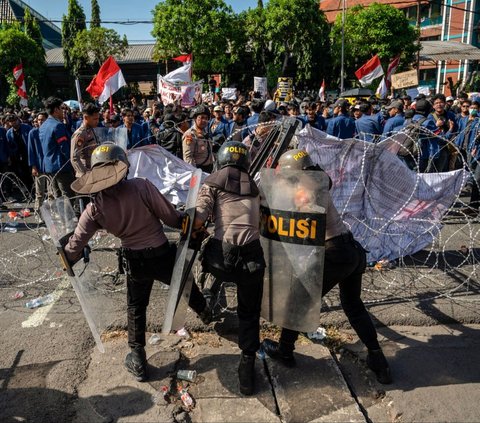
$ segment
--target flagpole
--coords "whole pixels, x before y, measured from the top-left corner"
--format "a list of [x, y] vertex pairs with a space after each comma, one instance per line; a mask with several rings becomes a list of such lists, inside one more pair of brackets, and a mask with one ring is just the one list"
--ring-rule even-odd
[[346, 0], [343, 0], [342, 5], [342, 31], [341, 36], [342, 34], [341, 55], [341, 67], [340, 86], [340, 93], [344, 92], [344, 70], [345, 48], [345, 20], [346, 4]]
[[113, 115], [114, 114], [113, 99], [112, 95], [110, 95], [109, 102], [109, 107], [110, 115]]

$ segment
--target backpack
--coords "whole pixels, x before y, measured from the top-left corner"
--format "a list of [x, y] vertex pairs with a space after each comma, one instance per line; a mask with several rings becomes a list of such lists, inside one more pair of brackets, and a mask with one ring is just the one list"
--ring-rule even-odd
[[406, 135], [406, 136], [401, 145], [397, 154], [403, 157], [412, 155], [413, 156], [418, 155], [419, 149], [419, 140], [421, 132], [421, 126], [429, 117], [424, 117], [415, 122], [410, 121], [402, 130], [401, 132]]

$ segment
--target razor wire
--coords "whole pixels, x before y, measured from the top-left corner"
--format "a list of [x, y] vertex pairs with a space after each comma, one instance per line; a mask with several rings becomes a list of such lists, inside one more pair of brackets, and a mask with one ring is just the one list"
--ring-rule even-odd
[[[480, 240], [480, 221], [478, 216], [471, 216], [468, 207], [468, 198], [465, 191], [459, 190], [450, 206], [441, 217], [427, 221], [427, 231], [432, 240], [431, 244], [415, 254], [400, 255], [397, 259], [370, 263], [364, 276], [363, 290], [365, 302], [371, 304], [389, 304], [397, 302], [418, 302], [446, 298], [465, 302], [478, 302], [479, 284]], [[0, 235], [3, 247], [0, 253], [0, 289], [21, 290], [36, 292], [51, 290], [54, 283], [58, 283], [64, 276], [59, 264], [55, 249], [47, 231], [33, 211], [35, 196], [15, 174], [8, 172], [0, 175], [0, 198], [7, 201], [10, 195], [16, 195], [16, 201], [7, 203], [8, 210], [0, 211]], [[107, 295], [113, 295], [124, 290], [123, 277], [119, 277], [116, 266], [117, 259], [115, 250], [120, 243], [113, 236], [100, 232], [91, 240], [92, 254], [99, 263], [94, 271], [104, 275], [105, 283], [100, 289]], [[468, 184], [479, 184], [473, 177], [472, 162], [466, 161], [457, 146], [457, 154], [465, 171], [461, 188]], [[360, 166], [356, 183], [364, 186], [366, 197], [371, 196], [372, 187], [367, 184], [369, 167], [365, 165]], [[381, 225], [372, 229], [380, 234], [401, 212], [400, 208], [387, 219], [381, 215], [377, 217]], [[235, 298], [231, 296], [226, 303], [220, 303], [219, 296], [215, 300], [223, 313], [232, 309]], [[272, 128], [278, 125], [277, 121], [243, 127], [239, 131], [249, 130], [253, 133], [260, 126]], [[53, 177], [41, 176], [47, 179], [47, 194], [53, 195]], [[365, 159], [379, 144], [365, 143]], [[433, 139], [440, 137], [422, 128], [422, 136]], [[390, 144], [403, 148], [403, 141], [389, 139]], [[418, 167], [419, 155], [410, 154], [413, 163]], [[345, 212], [349, 198], [342, 207], [338, 207], [341, 215]], [[448, 148], [448, 142], [443, 148]]]

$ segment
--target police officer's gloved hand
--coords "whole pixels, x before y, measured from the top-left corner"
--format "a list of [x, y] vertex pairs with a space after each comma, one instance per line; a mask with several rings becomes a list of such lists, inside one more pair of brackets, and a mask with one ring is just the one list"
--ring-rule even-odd
[[209, 233], [205, 227], [206, 226], [201, 226], [200, 228], [196, 229], [192, 229], [192, 231], [189, 242], [189, 247], [190, 249], [199, 250], [204, 240], [209, 237]]

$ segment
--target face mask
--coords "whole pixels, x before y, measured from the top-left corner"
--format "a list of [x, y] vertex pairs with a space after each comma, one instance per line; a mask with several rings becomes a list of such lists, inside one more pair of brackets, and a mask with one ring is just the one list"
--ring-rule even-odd
[[469, 109], [469, 114], [472, 116], [476, 116], [478, 112], [478, 110], [476, 109]]

